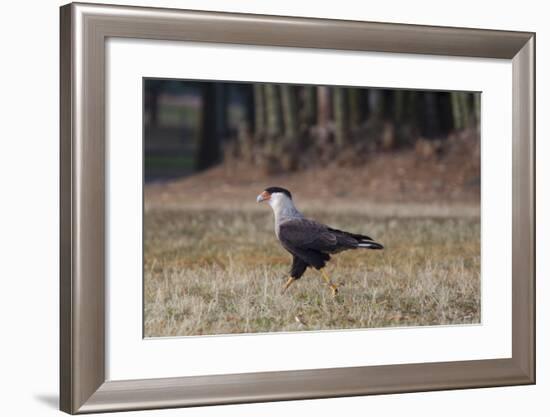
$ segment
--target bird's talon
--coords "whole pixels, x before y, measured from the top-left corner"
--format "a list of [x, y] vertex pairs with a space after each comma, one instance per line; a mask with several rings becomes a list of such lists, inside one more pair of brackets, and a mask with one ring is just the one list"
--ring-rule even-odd
[[294, 283], [295, 279], [292, 277], [290, 277], [283, 287], [281, 294], [284, 294], [288, 288], [289, 287]]

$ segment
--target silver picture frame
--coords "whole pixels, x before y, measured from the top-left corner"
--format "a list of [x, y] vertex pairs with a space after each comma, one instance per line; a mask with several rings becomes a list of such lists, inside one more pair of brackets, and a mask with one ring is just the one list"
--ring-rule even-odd
[[[60, 409], [71, 414], [113, 411], [304, 399], [527, 384], [535, 384], [535, 33], [521, 32], [272, 16], [74, 3], [60, 8], [60, 392]], [[112, 381], [106, 379], [105, 326], [105, 240], [106, 236], [105, 191], [105, 44], [109, 37], [227, 43], [238, 44], [495, 58], [511, 61], [513, 69], [513, 100], [512, 269], [512, 357], [500, 359], [249, 373], [224, 375]]]

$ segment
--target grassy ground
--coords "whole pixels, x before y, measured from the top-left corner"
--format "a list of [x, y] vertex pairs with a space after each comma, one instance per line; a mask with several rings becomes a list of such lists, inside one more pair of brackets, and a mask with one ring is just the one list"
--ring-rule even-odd
[[335, 300], [317, 272], [311, 269], [283, 295], [280, 290], [286, 280], [291, 258], [279, 245], [274, 234], [271, 210], [266, 205], [255, 209], [215, 209], [192, 206], [167, 209], [152, 206], [145, 211], [144, 296], [145, 337], [355, 328], [472, 323], [480, 323], [480, 230], [478, 217], [469, 215], [461, 217], [436, 216], [402, 217], [369, 217], [359, 210], [337, 211], [324, 208], [305, 210], [307, 215], [337, 228], [368, 234], [385, 245], [385, 251], [354, 250], [336, 255], [326, 269], [334, 282], [340, 285], [340, 294]]

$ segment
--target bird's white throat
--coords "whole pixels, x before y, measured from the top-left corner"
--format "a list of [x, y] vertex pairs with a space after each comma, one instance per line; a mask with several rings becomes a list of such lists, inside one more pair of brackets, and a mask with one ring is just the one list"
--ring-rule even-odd
[[292, 200], [288, 196], [283, 193], [272, 193], [270, 198], [268, 202], [274, 213], [276, 226], [282, 219], [289, 218], [294, 218], [303, 217], [303, 215], [298, 211], [294, 205]]

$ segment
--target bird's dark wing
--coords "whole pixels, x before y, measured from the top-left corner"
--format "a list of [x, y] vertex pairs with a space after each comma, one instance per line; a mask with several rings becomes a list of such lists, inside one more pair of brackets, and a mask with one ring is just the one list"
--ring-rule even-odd
[[384, 247], [368, 236], [364, 235], [355, 234], [331, 228], [318, 222], [304, 218], [298, 218], [281, 222], [279, 226], [279, 239], [284, 247], [292, 253], [296, 255], [296, 250], [310, 250], [325, 253], [336, 253], [345, 250], [359, 248], [380, 249]]
[[304, 249], [309, 249], [324, 252], [330, 252], [334, 250], [338, 244], [338, 240], [335, 234], [328, 229], [325, 225], [306, 218], [298, 218], [287, 220], [280, 223], [279, 228], [279, 240], [288, 250], [290, 247]]
[[311, 220], [303, 218], [298, 218], [284, 221], [280, 223], [278, 236], [282, 246], [292, 254], [295, 260], [298, 259], [309, 265], [318, 269], [323, 268], [330, 257], [329, 253], [334, 252], [338, 244], [337, 238], [328, 230], [326, 226]]

